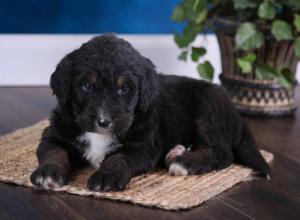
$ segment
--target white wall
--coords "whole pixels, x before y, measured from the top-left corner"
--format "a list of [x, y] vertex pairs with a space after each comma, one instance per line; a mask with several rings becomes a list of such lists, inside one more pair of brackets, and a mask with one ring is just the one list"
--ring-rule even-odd
[[[0, 86], [19, 85], [48, 85], [50, 76], [59, 60], [67, 53], [78, 47], [95, 35], [21, 35], [1, 34], [0, 39]], [[199, 78], [194, 63], [190, 61], [186, 63], [177, 59], [180, 51], [174, 43], [172, 35], [119, 35], [128, 41], [145, 56], [151, 59], [156, 66], [158, 71], [168, 74], [184, 75]], [[207, 46], [208, 52], [206, 58], [212, 62], [215, 68], [216, 73], [220, 73], [221, 69], [219, 49], [215, 35], [208, 35], [205, 39], [204, 36], [198, 36], [195, 43], [198, 45], [203, 44]], [[297, 77], [299, 81], [300, 78], [300, 69], [298, 65]], [[214, 82], [218, 82], [218, 76], [215, 74]]]

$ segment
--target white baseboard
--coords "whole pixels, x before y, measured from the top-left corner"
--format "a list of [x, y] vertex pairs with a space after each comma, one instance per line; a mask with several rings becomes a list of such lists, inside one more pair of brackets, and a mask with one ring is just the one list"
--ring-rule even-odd
[[[20, 85], [48, 85], [50, 76], [54, 70], [56, 65], [63, 56], [74, 49], [79, 47], [83, 43], [87, 41], [95, 35], [48, 35], [28, 34], [22, 35], [18, 34], [2, 34], [0, 37], [0, 86]], [[185, 75], [192, 77], [199, 78], [196, 69], [196, 65], [190, 61], [186, 62], [179, 61], [178, 58], [180, 51], [174, 42], [171, 34], [166, 35], [119, 35], [128, 41], [145, 56], [151, 59], [156, 66], [158, 71], [167, 74]], [[205, 58], [211, 61], [215, 68], [215, 75], [214, 82], [219, 82], [218, 75], [221, 71], [219, 47], [215, 35], [209, 35], [205, 38], [201, 35], [197, 37], [195, 44], [204, 44], [208, 47], [208, 52]], [[300, 69], [298, 65], [297, 75], [298, 81], [300, 78]]]

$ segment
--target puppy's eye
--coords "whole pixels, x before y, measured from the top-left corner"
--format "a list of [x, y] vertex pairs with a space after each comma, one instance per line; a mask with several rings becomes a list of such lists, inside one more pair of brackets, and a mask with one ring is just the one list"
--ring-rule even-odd
[[82, 84], [82, 87], [81, 87], [84, 92], [89, 92], [93, 91], [93, 86], [88, 82], [86, 82]]
[[121, 95], [128, 93], [129, 89], [129, 88], [127, 85], [123, 85], [122, 88], [121, 87], [118, 91], [118, 94]]

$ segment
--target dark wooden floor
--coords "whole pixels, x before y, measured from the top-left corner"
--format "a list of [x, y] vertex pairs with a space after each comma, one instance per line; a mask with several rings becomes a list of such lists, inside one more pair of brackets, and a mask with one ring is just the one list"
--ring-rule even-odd
[[[207, 202], [201, 206], [188, 211], [176, 212], [163, 211], [158, 209], [141, 207], [130, 204], [71, 195], [63, 193], [57, 193], [38, 191], [23, 187], [0, 183], [0, 219], [103, 219], [107, 220], [112, 219], [235, 219], [300, 219], [300, 113], [298, 110], [295, 117], [278, 119], [246, 118], [248, 123], [255, 136], [262, 147], [274, 153], [275, 159], [272, 164], [273, 177], [271, 181], [257, 180], [240, 184]], [[8, 133], [16, 129], [30, 125], [48, 116], [55, 102], [49, 89], [45, 87], [38, 88], [0, 88], [0, 134]], [[297, 92], [297, 101], [300, 105], [300, 88]]]

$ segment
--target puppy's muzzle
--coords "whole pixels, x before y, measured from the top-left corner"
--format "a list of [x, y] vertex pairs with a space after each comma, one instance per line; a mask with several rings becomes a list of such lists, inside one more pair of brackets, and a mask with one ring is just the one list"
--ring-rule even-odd
[[99, 127], [106, 129], [107, 128], [111, 125], [112, 122], [110, 118], [108, 117], [103, 117], [105, 116], [101, 117], [98, 119], [98, 123]]

